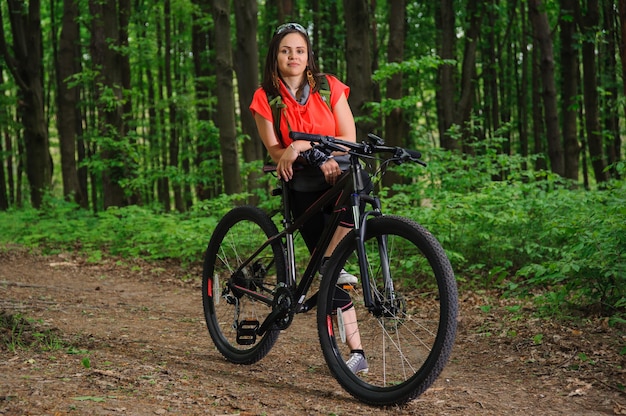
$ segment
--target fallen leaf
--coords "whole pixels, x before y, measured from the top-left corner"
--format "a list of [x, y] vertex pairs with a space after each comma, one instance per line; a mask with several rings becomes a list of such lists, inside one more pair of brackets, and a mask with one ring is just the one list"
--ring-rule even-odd
[[626, 415], [626, 407], [616, 402], [614, 405], [613, 410], [615, 415]]
[[580, 388], [573, 391], [568, 394], [568, 397], [581, 396], [583, 396], [587, 393], [582, 389]]

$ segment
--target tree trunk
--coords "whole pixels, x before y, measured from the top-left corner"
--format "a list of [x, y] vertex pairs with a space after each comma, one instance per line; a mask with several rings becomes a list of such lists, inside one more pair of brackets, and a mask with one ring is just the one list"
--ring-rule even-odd
[[[136, 135], [131, 130], [134, 125], [132, 97], [130, 93], [132, 87], [130, 62], [129, 43], [129, 26], [131, 14], [131, 0], [118, 0], [119, 32], [119, 45], [116, 52], [120, 75], [123, 98], [122, 105], [122, 121], [125, 140], [129, 141], [129, 147], [136, 148], [137, 144], [135, 140]], [[128, 178], [137, 178], [138, 163], [131, 157], [124, 153], [126, 166], [125, 175]], [[128, 193], [127, 202], [131, 204], [141, 204], [141, 189], [135, 185], [124, 190]]]
[[599, 8], [597, 0], [589, 0], [587, 3], [587, 13], [578, 20], [582, 25], [581, 31], [583, 36], [582, 51], [583, 83], [585, 118], [585, 125], [589, 154], [595, 178], [599, 184], [608, 180], [607, 166], [604, 154], [603, 141], [600, 121], [596, 57], [596, 50], [595, 35], [599, 21]]
[[[523, 1], [520, 6], [521, 24], [520, 33], [524, 34], [520, 47], [521, 63], [521, 68], [520, 83], [517, 92], [518, 97], [517, 100], [519, 123], [519, 129], [520, 153], [525, 158], [529, 155], [528, 120], [528, 106], [529, 68], [529, 54], [526, 46], [527, 42], [526, 36], [527, 30], [527, 14], [524, 9]], [[527, 170], [527, 165], [524, 161], [522, 168]]]
[[[166, 116], [165, 110], [162, 105], [155, 108], [153, 118], [155, 122], [150, 124], [154, 131], [153, 141], [154, 151], [154, 164], [162, 174], [158, 176], [157, 183], [157, 193], [159, 201], [166, 212], [171, 212], [171, 206], [169, 179], [165, 173], [168, 165], [168, 136], [162, 127]], [[153, 75], [153, 71], [148, 70], [148, 81], [151, 86], [154, 85], [155, 90], [151, 95], [150, 93], [153, 88], [149, 86], [149, 93], [153, 98], [152, 102], [164, 103], [165, 78], [163, 65], [158, 65], [156, 71], [156, 80], [152, 79]], [[163, 62], [163, 32], [160, 19], [157, 19], [156, 25], [157, 59], [158, 62]], [[158, 123], [157, 120], [161, 120], [161, 127]]]
[[[379, 68], [379, 51], [380, 49], [378, 43], [378, 30], [376, 7], [377, 0], [370, 0], [369, 10], [370, 12], [370, 18], [369, 22], [370, 28], [371, 60], [370, 74], [374, 74]], [[380, 102], [382, 98], [380, 87], [378, 83], [371, 82], [372, 92], [372, 101], [376, 102]], [[372, 117], [372, 122], [375, 124], [372, 127], [372, 132], [377, 132], [377, 126], [382, 126], [384, 122], [382, 115], [377, 118]], [[378, 134], [383, 134], [383, 132], [379, 130]]]
[[63, 0], [63, 9], [62, 27], [59, 42], [59, 52], [56, 59], [57, 111], [57, 122], [59, 137], [63, 186], [63, 193], [66, 198], [71, 198], [84, 208], [88, 208], [87, 198], [83, 194], [79, 184], [76, 157], [76, 145], [79, 135], [81, 122], [80, 99], [80, 94], [78, 86], [69, 86], [69, 78], [81, 72], [80, 61], [80, 44], [79, 27], [77, 19], [79, 12], [76, 0]]
[[[40, 208], [45, 194], [51, 188], [52, 170], [52, 162], [50, 153], [46, 114], [44, 108], [44, 96], [42, 74], [43, 70], [42, 53], [42, 37], [40, 7], [40, 0], [32, 0], [28, 2], [27, 9], [23, 1], [15, 0], [8, 0], [8, 6], [11, 23], [13, 43], [12, 48], [13, 56], [9, 52], [6, 44], [3, 28], [0, 37], [0, 45], [6, 66], [12, 74], [19, 89], [18, 115], [24, 127], [24, 146], [26, 157], [26, 173], [29, 181], [32, 205], [36, 208]], [[0, 24], [3, 19], [0, 10]]]
[[[462, 143], [449, 135], [449, 130], [454, 121], [456, 94], [455, 66], [452, 64], [444, 64], [439, 66], [438, 71], [438, 87], [436, 95], [438, 119], [438, 126], [441, 148], [449, 150], [461, 150]], [[437, 5], [435, 15], [435, 19], [437, 30], [437, 40], [438, 54], [441, 59], [448, 60], [452, 60], [456, 58], [455, 50], [456, 46], [456, 33], [454, 9], [454, 4], [452, 0], [441, 0]]]
[[609, 165], [609, 174], [611, 177], [618, 178], [619, 174], [616, 164], [621, 158], [621, 141], [619, 127], [618, 98], [617, 62], [616, 61], [617, 44], [619, 40], [616, 29], [616, 17], [614, 11], [614, 5], [612, 1], [603, 1], [603, 21], [604, 33], [606, 33], [606, 40], [600, 47], [599, 56], [603, 57], [603, 74], [599, 77], [602, 81], [603, 87], [608, 93], [603, 95], [602, 108], [610, 110], [603, 112], [605, 135], [607, 139], [606, 148], [607, 161]]
[[[347, 69], [347, 78], [346, 83], [351, 87], [349, 100], [353, 114], [357, 117], [366, 117], [368, 113], [364, 106], [366, 102], [371, 102], [373, 97], [373, 83], [371, 78], [372, 60], [370, 14], [368, 0], [344, 0], [344, 17], [346, 29], [346, 52], [345, 56]], [[357, 138], [363, 138], [373, 129], [374, 125], [370, 120], [356, 121]]]
[[[620, 36], [619, 49], [621, 65], [621, 79], [623, 87], [623, 95], [626, 95], [626, 0], [619, 0], [618, 3], [619, 10]], [[626, 104], [623, 109], [626, 115]]]
[[[499, 43], [494, 30], [490, 30], [485, 34], [486, 40], [483, 44], [488, 49], [484, 51], [483, 55], [485, 62], [482, 76], [484, 85], [485, 115], [485, 121], [484, 126], [486, 135], [493, 137], [497, 134], [500, 128], [500, 101], [498, 84], [503, 84], [503, 80], [499, 80], [498, 71], [498, 63], [503, 61], [502, 51], [499, 48]], [[489, 0], [489, 3], [484, 4], [487, 10], [487, 14], [488, 27], [496, 27], [496, 7], [494, 0]], [[503, 152], [504, 148], [500, 148], [499, 153]]]
[[103, 140], [100, 144], [100, 152], [104, 165], [102, 176], [104, 208], [128, 205], [128, 200], [121, 185], [122, 181], [130, 176], [129, 171], [132, 167], [132, 163], [126, 155], [125, 145], [126, 135], [123, 113], [123, 97], [120, 53], [118, 49], [120, 42], [120, 33], [117, 1], [103, 2], [96, 0], [90, 0], [89, 7], [93, 17], [91, 31], [91, 49], [94, 68], [99, 69], [98, 80], [99, 87], [96, 92], [98, 107], [98, 129]]
[[[512, 113], [515, 108], [514, 100], [515, 102], [516, 93], [514, 85], [516, 84], [517, 68], [520, 63], [520, 55], [514, 51], [520, 49], [520, 44], [523, 40], [519, 42], [514, 41], [514, 33], [516, 29], [513, 24], [518, 11], [515, 2], [512, 8], [511, 8], [506, 30], [498, 39], [498, 50], [502, 60], [498, 74], [499, 81], [497, 86], [499, 93], [499, 99], [498, 103], [499, 109], [499, 126], [504, 126], [496, 134], [503, 138], [501, 153], [505, 155], [509, 155], [513, 153], [512, 124]], [[507, 175], [510, 170], [508, 165], [502, 168], [503, 175]], [[499, 3], [494, 1], [491, 5], [495, 11], [498, 7]], [[498, 18], [493, 19], [497, 22]]]
[[576, 26], [572, 18], [575, 14], [575, 7], [577, 7], [577, 0], [560, 0], [561, 16], [559, 21], [561, 46], [561, 70], [562, 88], [561, 107], [563, 130], [564, 152], [564, 177], [577, 181], [579, 177], [579, 168], [580, 146], [578, 139], [576, 100], [578, 95], [579, 65], [577, 49], [575, 45]]
[[[0, 160], [0, 211], [4, 211], [8, 210], [9, 206], [9, 202], [6, 184], [6, 178], [4, 166], [4, 156]], [[3, 151], [3, 146], [0, 140], [0, 155]]]
[[[244, 160], [247, 163], [264, 159], [264, 147], [257, 130], [255, 121], [248, 109], [255, 91], [259, 84], [259, 74], [258, 65], [259, 59], [257, 39], [258, 15], [257, 0], [235, 1], [235, 8], [236, 31], [235, 68], [237, 79], [241, 123], [244, 140], [242, 147]], [[260, 171], [251, 171], [247, 177], [247, 190], [254, 195], [254, 189], [258, 188], [257, 181], [264, 174]], [[254, 197], [249, 203], [254, 204], [258, 203], [258, 198]]]
[[[14, 148], [10, 134], [6, 131], [4, 135], [5, 145], [4, 151], [7, 156], [6, 159], [6, 178], [8, 186], [7, 192], [8, 204], [9, 206], [14, 204], [19, 206], [21, 201], [17, 199], [16, 192], [16, 186], [14, 172], [15, 164], [14, 166], [13, 151]], [[20, 172], [18, 169], [18, 176]]]
[[[390, 30], [387, 54], [387, 58], [389, 62], [401, 62], [404, 60], [405, 26], [406, 0], [391, 1], [389, 13], [389, 26]], [[407, 146], [407, 136], [409, 129], [408, 123], [404, 120], [404, 116], [402, 108], [396, 107], [385, 117], [385, 131], [384, 138], [387, 144], [394, 146]], [[388, 100], [401, 99], [403, 96], [403, 73], [396, 73], [387, 81], [386, 96]], [[392, 185], [402, 183], [402, 177], [394, 172], [388, 172], [383, 178], [383, 185], [391, 189]]]
[[211, 6], [208, 0], [195, 0], [194, 3], [197, 7], [198, 11], [194, 16], [192, 31], [192, 47], [194, 66], [196, 99], [198, 103], [196, 107], [199, 128], [195, 161], [196, 167], [205, 178], [196, 185], [196, 196], [201, 200], [206, 200], [218, 195], [222, 182], [220, 175], [211, 175], [209, 171], [210, 167], [206, 169], [207, 164], [216, 159], [220, 149], [211, 139], [212, 133], [211, 129], [214, 110], [210, 103], [209, 79], [215, 66], [214, 55], [209, 52], [214, 49], [212, 35], [213, 31], [206, 27], [205, 17], [211, 14]]
[[[467, 7], [468, 9], [469, 26], [466, 33], [460, 85], [458, 85], [455, 73], [455, 64], [444, 64], [439, 67], [438, 76], [437, 107], [438, 111], [440, 142], [442, 148], [450, 150], [463, 150], [467, 152], [471, 152], [468, 144], [450, 136], [450, 128], [455, 125], [464, 130], [466, 122], [470, 119], [473, 100], [476, 71], [476, 53], [482, 17], [482, 13], [478, 9], [478, 2], [474, 0], [469, 0]], [[440, 0], [435, 19], [437, 28], [439, 53], [441, 59], [456, 59], [455, 49], [457, 31], [453, 4], [452, 0]], [[457, 102], [456, 91], [460, 91]], [[466, 131], [464, 137], [468, 136]]]
[[469, 17], [469, 27], [466, 33], [463, 59], [462, 64], [461, 81], [460, 86], [456, 87], [460, 90], [460, 96], [456, 108], [453, 123], [461, 128], [463, 135], [463, 151], [466, 153], [472, 153], [475, 149], [470, 146], [471, 132], [467, 126], [470, 120], [475, 90], [474, 86], [476, 82], [476, 52], [482, 19], [483, 11], [479, 9], [479, 5], [478, 0], [468, 0], [467, 13]]
[[278, 25], [289, 21], [294, 21], [294, 0], [268, 0], [266, 5], [274, 7], [277, 13]]
[[216, 123], [220, 133], [220, 148], [222, 160], [222, 172], [224, 180], [224, 189], [227, 195], [242, 192], [242, 183], [238, 158], [233, 89], [233, 74], [232, 53], [230, 31], [230, 0], [213, 0], [213, 16], [215, 27], [216, 82], [217, 102]]
[[563, 149], [559, 125], [556, 88], [555, 84], [554, 69], [554, 60], [553, 47], [550, 28], [547, 15], [540, 0], [529, 0], [529, 10], [531, 23], [533, 28], [533, 32], [540, 50], [540, 73], [542, 84], [542, 95], [545, 114], [548, 154], [551, 166], [551, 171], [562, 176], [565, 175]]
[[[3, 148], [2, 141], [0, 138], [0, 211], [6, 211], [10, 206], [9, 200], [9, 196], [7, 190], [7, 182], [5, 172], [5, 158], [10, 159], [10, 154], [4, 153]], [[1, 110], [3, 111], [2, 117], [8, 116], [8, 112], [5, 107]], [[2, 75], [2, 71], [0, 71], [0, 87], [4, 82]], [[5, 131], [2, 131], [2, 135], [4, 135]]]
[[[86, 164], [79, 168], [79, 181], [83, 195], [88, 195], [93, 212], [97, 212], [100, 208], [101, 189], [100, 172], [91, 168]], [[95, 99], [96, 95], [95, 87], [92, 85], [85, 89], [84, 95], [88, 98], [88, 103], [83, 108], [83, 115], [86, 127], [85, 130], [96, 134], [97, 126], [97, 104]], [[85, 140], [81, 138], [78, 140], [77, 147], [79, 164], [88, 160], [93, 160], [97, 152], [97, 147], [96, 140]], [[91, 183], [91, 187], [88, 187], [89, 183]]]
[[544, 155], [544, 150], [543, 146], [545, 131], [544, 124], [545, 116], [544, 118], [543, 102], [541, 98], [540, 73], [540, 67], [539, 63], [540, 57], [539, 49], [536, 40], [533, 40], [532, 57], [532, 68], [531, 83], [532, 96], [531, 101], [533, 124], [533, 152], [535, 156], [535, 170], [539, 171], [547, 169], [547, 164]]
[[[12, 189], [13, 179], [11, 175], [12, 171], [12, 165], [11, 138], [8, 127], [8, 120], [12, 117], [8, 106], [5, 106], [0, 109], [0, 118], [6, 121], [0, 132], [0, 210], [3, 211], [7, 210], [13, 203], [13, 194]], [[5, 80], [4, 81], [3, 71], [0, 71], [0, 85], [3, 89]], [[3, 139], [7, 149], [3, 149]]]
[[338, 2], [323, 2], [324, 9], [323, 14], [320, 19], [326, 24], [315, 26], [315, 30], [320, 32], [320, 41], [316, 41], [313, 45], [314, 51], [324, 50], [324, 58], [323, 62], [317, 62], [323, 72], [339, 75], [346, 79], [345, 75], [342, 74], [342, 70], [345, 71], [345, 65], [344, 48], [337, 46], [342, 44], [340, 31], [336, 29], [340, 24], [340, 15], [338, 11]]
[[[164, 30], [165, 42], [164, 46], [165, 54], [164, 58], [165, 74], [165, 83], [168, 105], [168, 109], [169, 123], [168, 127], [169, 135], [168, 151], [169, 164], [175, 171], [179, 171], [181, 167], [179, 156], [180, 149], [178, 125], [177, 120], [177, 108], [175, 104], [175, 94], [172, 82], [174, 78], [172, 70], [172, 51], [175, 50], [171, 40], [172, 32], [172, 27], [171, 4], [170, 0], [165, 0], [164, 7], [164, 11], [165, 25]], [[179, 181], [174, 181], [172, 185], [174, 193], [174, 199], [175, 207], [178, 212], [185, 212], [186, 208], [184, 203], [182, 191], [182, 183]]]

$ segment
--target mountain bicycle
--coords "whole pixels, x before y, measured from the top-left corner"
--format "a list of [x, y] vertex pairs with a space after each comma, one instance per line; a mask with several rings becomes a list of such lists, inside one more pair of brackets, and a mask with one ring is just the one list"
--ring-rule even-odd
[[[202, 282], [203, 307], [208, 330], [215, 346], [226, 359], [236, 364], [253, 364], [268, 354], [281, 332], [289, 327], [295, 315], [316, 306], [318, 336], [326, 363], [339, 384], [354, 397], [366, 403], [378, 406], [403, 404], [421, 395], [439, 376], [451, 354], [456, 332], [458, 301], [457, 287], [452, 267], [441, 245], [431, 233], [411, 219], [382, 213], [380, 198], [365, 193], [361, 165], [377, 165], [374, 176], [379, 177], [390, 163], [422, 162], [420, 152], [383, 144], [383, 140], [371, 134], [361, 143], [343, 141], [333, 137], [291, 132], [293, 140], [305, 140], [328, 154], [334, 151], [349, 152], [351, 166], [300, 218], [293, 218], [290, 209], [291, 195], [284, 181], [272, 194], [281, 196], [280, 232], [271, 215], [255, 206], [239, 206], [228, 212], [215, 227], [205, 254]], [[303, 272], [298, 274], [294, 241], [302, 224], [328, 204], [334, 205], [333, 213]], [[350, 352], [346, 344], [347, 333], [344, 312], [336, 304], [350, 297], [356, 311], [362, 344], [369, 366], [367, 374], [353, 374], [345, 362]], [[339, 222], [341, 207], [349, 207], [354, 214], [354, 227], [339, 244], [326, 264], [317, 292], [312, 294], [324, 253]], [[359, 283], [346, 285], [336, 283], [342, 269], [358, 277]], [[359, 210], [361, 203], [372, 209]]]

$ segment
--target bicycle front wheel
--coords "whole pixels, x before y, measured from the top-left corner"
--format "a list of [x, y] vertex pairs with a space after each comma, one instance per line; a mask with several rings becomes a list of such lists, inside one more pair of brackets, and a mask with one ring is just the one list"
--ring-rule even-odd
[[[361, 401], [375, 405], [398, 405], [416, 398], [432, 384], [441, 372], [451, 353], [456, 331], [457, 309], [457, 288], [452, 268], [444, 250], [430, 232], [410, 219], [393, 216], [383, 216], [367, 220], [362, 266], [368, 269], [369, 282], [363, 282], [360, 276], [359, 260], [354, 230], [340, 243], [328, 263], [328, 270], [321, 283], [317, 320], [321, 347], [332, 374], [347, 391]], [[368, 364], [361, 363], [351, 370], [346, 363], [354, 349], [363, 351]], [[342, 270], [359, 277], [359, 283], [355, 285], [336, 285]], [[365, 306], [363, 290], [369, 288], [373, 303]]]
[[242, 206], [233, 209], [225, 215], [215, 228], [205, 254], [202, 283], [203, 309], [208, 330], [216, 347], [229, 361], [240, 364], [252, 364], [263, 358], [274, 344], [280, 332], [272, 327], [261, 336], [257, 336], [257, 330], [272, 310], [272, 304], [277, 287], [286, 281], [286, 264], [282, 241], [277, 238], [261, 250], [262, 245], [270, 238], [278, 234], [277, 227], [266, 213], [257, 207], [249, 206]]

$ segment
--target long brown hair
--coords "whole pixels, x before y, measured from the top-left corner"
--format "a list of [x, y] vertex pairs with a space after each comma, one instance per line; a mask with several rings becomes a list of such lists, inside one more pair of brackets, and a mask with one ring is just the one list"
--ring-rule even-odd
[[[307, 67], [312, 73], [316, 83], [312, 89], [311, 94], [319, 90], [321, 74], [316, 64], [310, 39], [308, 35], [300, 25], [292, 23], [288, 23], [279, 27], [270, 41], [264, 69], [264, 73], [261, 86], [265, 90], [267, 94], [275, 96], [279, 95], [279, 90], [275, 84], [274, 80], [280, 78], [280, 74], [278, 70], [277, 56], [278, 56], [280, 43], [285, 36], [291, 33], [298, 33], [304, 38], [307, 46], [308, 63]], [[306, 74], [302, 82], [304, 83], [298, 88], [302, 88], [307, 81]]]

